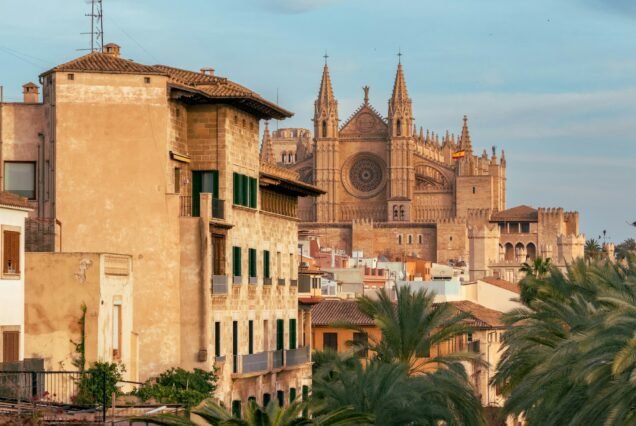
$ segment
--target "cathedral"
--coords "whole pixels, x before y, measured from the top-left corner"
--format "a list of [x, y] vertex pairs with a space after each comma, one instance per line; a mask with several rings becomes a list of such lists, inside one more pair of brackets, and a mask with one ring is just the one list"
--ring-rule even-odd
[[584, 236], [580, 234], [578, 212], [565, 212], [560, 208], [534, 208], [524, 205], [511, 208], [506, 207], [506, 161], [503, 149], [498, 155], [494, 147], [479, 154], [474, 150], [466, 115], [457, 136], [447, 131], [442, 135], [416, 128], [402, 63], [398, 63], [386, 117], [369, 103], [369, 88], [365, 86], [363, 102], [345, 121], [341, 121], [328, 67], [325, 63], [314, 110], [312, 139], [308, 129], [280, 129], [271, 133], [266, 126], [261, 153], [262, 160], [282, 165], [296, 171], [300, 179], [324, 189], [326, 194], [314, 199], [304, 199], [299, 206], [300, 229], [319, 238], [322, 245], [351, 253], [361, 251], [365, 257], [384, 257], [388, 259], [415, 257], [439, 263], [468, 263], [472, 279], [493, 275], [516, 282], [520, 264], [538, 256], [549, 257], [561, 267], [583, 254]]

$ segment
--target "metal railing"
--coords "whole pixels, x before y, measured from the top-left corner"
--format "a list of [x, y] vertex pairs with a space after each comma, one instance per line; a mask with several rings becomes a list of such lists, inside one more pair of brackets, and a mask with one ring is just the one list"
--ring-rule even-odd
[[212, 201], [212, 217], [218, 219], [225, 219], [225, 201], [221, 199], [213, 198]]
[[303, 364], [309, 362], [309, 345], [304, 347], [300, 347], [295, 349], [290, 349], [286, 351], [285, 356], [286, 366], [294, 366]]
[[185, 217], [191, 217], [192, 215], [192, 196], [185, 195], [181, 195], [180, 198], [180, 216]]
[[252, 354], [239, 355], [239, 365], [238, 372], [243, 374], [263, 372], [270, 370], [270, 364], [271, 352], [260, 352]]
[[272, 366], [274, 369], [283, 368], [285, 364], [285, 358], [284, 360], [285, 351], [283, 349], [279, 350], [273, 351], [272, 355], [273, 357], [273, 361]]
[[227, 295], [228, 291], [228, 277], [225, 275], [213, 275], [211, 280], [212, 282], [212, 295]]
[[6, 403], [19, 405], [29, 403], [42, 409], [48, 408], [67, 411], [81, 411], [94, 414], [95, 419], [105, 421], [107, 408], [111, 403], [107, 390], [108, 383], [105, 371], [93, 372], [65, 371], [0, 371], [0, 398]]

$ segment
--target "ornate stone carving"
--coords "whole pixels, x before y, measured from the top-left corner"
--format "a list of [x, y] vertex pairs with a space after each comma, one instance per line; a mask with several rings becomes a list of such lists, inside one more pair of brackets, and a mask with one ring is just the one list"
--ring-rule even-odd
[[349, 158], [345, 163], [342, 170], [342, 180], [347, 191], [353, 195], [360, 198], [369, 198], [375, 196], [384, 188], [386, 181], [386, 167], [384, 161], [379, 157], [370, 153], [360, 153]]

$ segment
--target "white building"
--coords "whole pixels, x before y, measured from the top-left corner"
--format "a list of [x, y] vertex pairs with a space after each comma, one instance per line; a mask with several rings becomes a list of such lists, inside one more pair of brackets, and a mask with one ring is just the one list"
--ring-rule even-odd
[[7, 192], [0, 192], [0, 254], [2, 265], [0, 273], [0, 362], [15, 362], [24, 359], [24, 314], [25, 310], [24, 285], [24, 263], [25, 259], [24, 250], [25, 245], [24, 236], [25, 219], [30, 209], [27, 199]]

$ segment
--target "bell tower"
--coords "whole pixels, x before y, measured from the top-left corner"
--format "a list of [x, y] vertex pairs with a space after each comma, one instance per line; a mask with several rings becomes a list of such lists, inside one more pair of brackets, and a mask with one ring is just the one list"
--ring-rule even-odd
[[338, 150], [338, 129], [339, 125], [338, 112], [338, 106], [333, 91], [327, 61], [327, 56], [325, 53], [325, 61], [319, 93], [315, 103], [314, 120], [314, 180], [315, 184], [327, 193], [318, 197], [316, 203], [316, 221], [333, 223], [338, 220], [337, 197], [337, 191], [340, 181], [340, 170]]
[[[412, 102], [408, 95], [403, 69], [400, 60], [398, 64], [392, 95], [388, 103], [389, 143], [387, 147], [389, 162], [389, 175], [388, 214], [389, 220], [395, 216], [393, 213], [396, 207], [396, 203], [399, 203], [398, 209], [405, 209], [405, 215], [399, 214], [398, 218], [404, 217], [407, 221], [410, 216], [410, 204], [415, 178], [413, 163], [413, 152], [416, 148], [413, 136], [413, 125]], [[401, 59], [401, 52], [397, 55]]]

